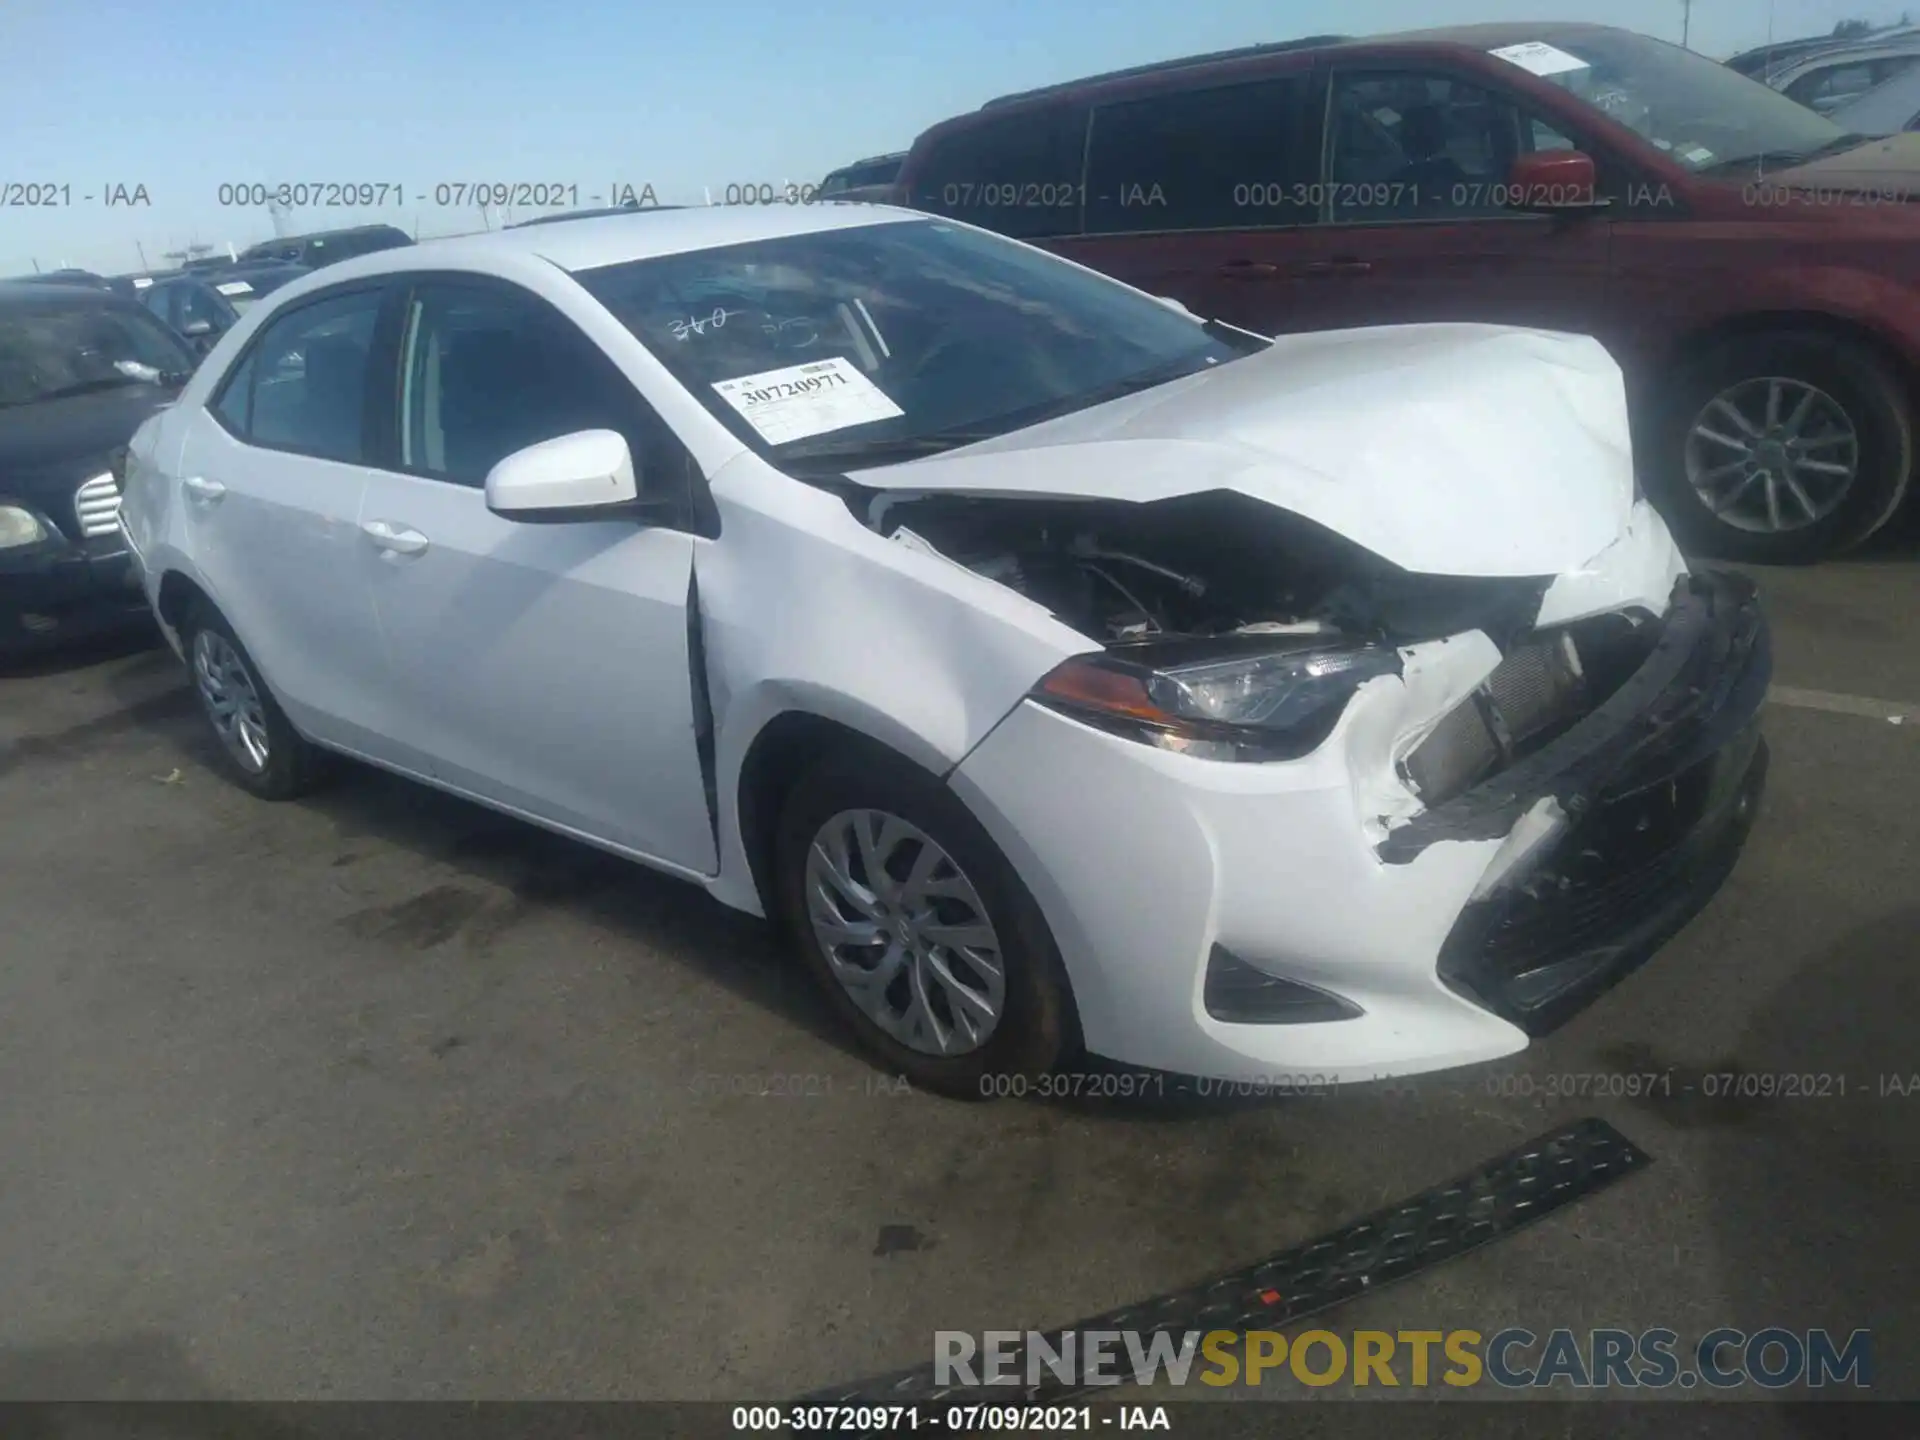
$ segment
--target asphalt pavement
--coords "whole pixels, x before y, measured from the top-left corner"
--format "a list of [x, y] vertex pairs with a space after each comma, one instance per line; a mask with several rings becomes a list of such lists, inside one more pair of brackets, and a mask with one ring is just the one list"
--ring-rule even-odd
[[[932, 1332], [1055, 1325], [1234, 1268], [1451, 1176], [1564, 1120], [1599, 1114], [1655, 1157], [1651, 1169], [1516, 1236], [1349, 1307], [1329, 1324], [1392, 1329], [1820, 1327], [1873, 1330], [1875, 1394], [1920, 1397], [1920, 1044], [1920, 545], [1905, 541], [1819, 568], [1758, 572], [1777, 631], [1770, 792], [1748, 854], [1711, 908], [1654, 961], [1570, 1025], [1512, 1061], [1397, 1084], [1280, 1100], [948, 1102], [888, 1083], [845, 1045], [803, 976], [761, 927], [683, 885], [386, 775], [350, 767], [322, 794], [285, 806], [257, 802], [220, 777], [171, 654], [121, 646], [14, 669], [0, 686], [0, 1398], [775, 1398], [931, 1358]], [[1805, 1099], [1705, 1093], [1732, 1076], [1829, 1076]], [[1663, 1091], [1631, 1099], [1603, 1076], [1666, 1074]]]

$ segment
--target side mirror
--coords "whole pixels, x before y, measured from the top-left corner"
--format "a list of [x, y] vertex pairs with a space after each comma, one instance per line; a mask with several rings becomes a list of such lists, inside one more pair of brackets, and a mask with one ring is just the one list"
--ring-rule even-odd
[[612, 519], [634, 510], [638, 499], [634, 460], [624, 436], [609, 430], [585, 430], [531, 445], [500, 459], [485, 478], [485, 496], [488, 509], [504, 518], [524, 522], [557, 522]]
[[1611, 202], [1598, 196], [1595, 165], [1591, 156], [1576, 150], [1538, 152], [1517, 157], [1508, 173], [1506, 207], [1519, 211], [1557, 213], [1590, 211], [1606, 207]]

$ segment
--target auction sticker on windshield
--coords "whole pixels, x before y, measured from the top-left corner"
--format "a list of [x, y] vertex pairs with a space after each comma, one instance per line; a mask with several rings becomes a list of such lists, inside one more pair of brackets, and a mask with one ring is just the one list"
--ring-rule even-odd
[[1487, 53], [1542, 77], [1588, 68], [1588, 62], [1546, 43], [1537, 41], [1520, 43], [1494, 49]]
[[712, 383], [715, 391], [753, 426], [764, 441], [776, 445], [903, 414], [902, 409], [845, 358], [832, 358]]

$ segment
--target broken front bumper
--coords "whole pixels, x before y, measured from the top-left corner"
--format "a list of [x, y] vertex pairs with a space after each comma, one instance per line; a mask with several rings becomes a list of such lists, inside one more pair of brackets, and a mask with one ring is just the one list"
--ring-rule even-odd
[[1730, 574], [1702, 573], [1680, 581], [1660, 639], [1639, 670], [1608, 700], [1554, 743], [1481, 786], [1400, 826], [1381, 847], [1383, 859], [1403, 860], [1437, 840], [1509, 832], [1520, 815], [1550, 800], [1567, 822], [1562, 830], [1467, 906], [1440, 952], [1437, 971], [1449, 987], [1535, 1036], [1553, 1029], [1645, 960], [1704, 907], [1731, 871], [1745, 843], [1766, 783], [1768, 753], [1757, 720], [1771, 674], [1770, 638], [1751, 582]]
[[[1291, 763], [1223, 765], [1113, 737], [1032, 702], [1016, 708], [948, 778], [1012, 863], [1047, 918], [1072, 982], [1085, 1040], [1093, 1053], [1163, 1070], [1282, 1086], [1362, 1081], [1489, 1060], [1512, 1052], [1635, 964], [1703, 904], [1738, 851], [1761, 775], [1752, 721], [1767, 683], [1768, 646], [1751, 587], [1731, 576], [1684, 579], [1651, 649], [1611, 697], [1545, 747], [1470, 790], [1380, 831], [1395, 737], [1462, 702], [1500, 659], [1484, 636], [1462, 636], [1416, 648], [1402, 677], [1358, 693], [1334, 736], [1312, 755]], [[1566, 818], [1559, 832], [1534, 825], [1539, 811], [1556, 808]]]

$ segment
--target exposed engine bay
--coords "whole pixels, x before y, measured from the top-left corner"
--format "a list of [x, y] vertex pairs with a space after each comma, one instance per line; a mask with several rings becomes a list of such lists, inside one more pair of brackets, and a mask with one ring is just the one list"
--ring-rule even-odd
[[1290, 634], [1410, 643], [1481, 628], [1503, 648], [1531, 625], [1551, 577], [1503, 579], [1417, 575], [1397, 567], [1323, 527], [1232, 491], [1215, 491], [1151, 503], [874, 494], [864, 506], [866, 523], [895, 540], [946, 557], [1045, 606], [1065, 623], [1110, 646], [1176, 638]]

